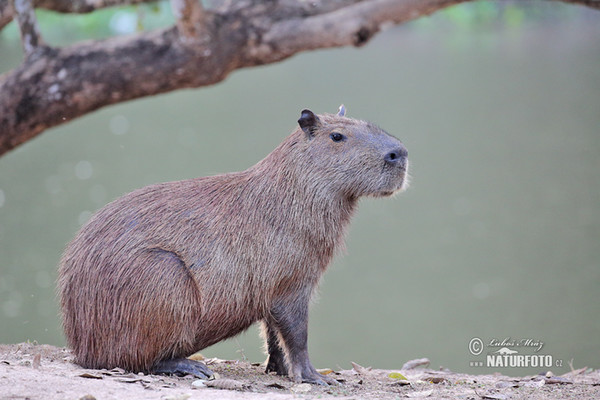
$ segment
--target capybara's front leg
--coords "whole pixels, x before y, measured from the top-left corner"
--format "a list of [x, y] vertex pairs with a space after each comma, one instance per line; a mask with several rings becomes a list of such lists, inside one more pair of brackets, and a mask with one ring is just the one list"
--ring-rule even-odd
[[198, 378], [205, 379], [209, 378], [215, 374], [203, 363], [199, 361], [192, 360], [185, 358], [177, 358], [175, 359], [163, 360], [159, 362], [149, 371], [154, 374], [161, 374], [183, 376], [188, 375], [192, 375]]
[[307, 345], [308, 317], [308, 307], [310, 291], [304, 295], [283, 298], [274, 303], [271, 312], [273, 327], [278, 330], [281, 338], [281, 344], [287, 352], [289, 365], [289, 374], [292, 379], [297, 382], [306, 382], [316, 384], [324, 385], [328, 384], [332, 385], [339, 384], [335, 379], [318, 373], [309, 360]]
[[265, 373], [275, 372], [279, 375], [286, 376], [288, 375], [288, 371], [285, 359], [285, 354], [279, 342], [278, 331], [273, 320], [269, 319], [263, 321], [264, 336], [266, 340], [268, 355], [267, 363]]

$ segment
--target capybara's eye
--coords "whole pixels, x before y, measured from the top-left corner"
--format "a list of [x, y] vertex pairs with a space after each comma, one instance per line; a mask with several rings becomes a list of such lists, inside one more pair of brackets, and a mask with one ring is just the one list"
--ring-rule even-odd
[[345, 136], [342, 134], [335, 132], [330, 134], [331, 139], [335, 142], [339, 142], [345, 139]]

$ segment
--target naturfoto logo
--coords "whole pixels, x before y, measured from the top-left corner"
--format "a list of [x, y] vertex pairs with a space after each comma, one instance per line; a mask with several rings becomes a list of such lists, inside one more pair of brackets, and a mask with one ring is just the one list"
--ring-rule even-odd
[[483, 355], [484, 351], [487, 347], [488, 351], [483, 359], [470, 361], [470, 367], [513, 368], [540, 367], [547, 368], [555, 366], [562, 367], [562, 360], [554, 360], [553, 355], [543, 354], [521, 354], [527, 352], [537, 353], [544, 347], [544, 342], [540, 340], [530, 338], [518, 339], [505, 338], [501, 340], [495, 338], [485, 342], [481, 338], [475, 337], [470, 340], [468, 345], [469, 351], [472, 355], [477, 356]]

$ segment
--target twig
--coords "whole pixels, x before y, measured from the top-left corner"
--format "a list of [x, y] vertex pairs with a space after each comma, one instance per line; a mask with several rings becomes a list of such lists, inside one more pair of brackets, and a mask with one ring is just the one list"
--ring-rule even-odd
[[28, 56], [35, 51], [38, 47], [44, 44], [39, 31], [32, 3], [32, 0], [14, 0], [14, 8], [21, 35], [21, 39], [24, 51], [27, 57]]
[[239, 342], [237, 338], [234, 338], [238, 348], [237, 352], [241, 354], [242, 358], [244, 361], [248, 361], [248, 359], [245, 354], [244, 350]]
[[420, 366], [427, 366], [430, 364], [430, 360], [426, 358], [420, 358], [422, 359], [417, 359], [411, 360], [407, 362], [403, 365], [401, 369], [404, 370], [408, 370], [416, 368]]
[[183, 38], [188, 40], [193, 39], [199, 39], [205, 31], [204, 27], [205, 23], [204, 18], [205, 13], [201, 3], [197, 0], [171, 0], [171, 4], [174, 16], [177, 20], [177, 27], [180, 34]]

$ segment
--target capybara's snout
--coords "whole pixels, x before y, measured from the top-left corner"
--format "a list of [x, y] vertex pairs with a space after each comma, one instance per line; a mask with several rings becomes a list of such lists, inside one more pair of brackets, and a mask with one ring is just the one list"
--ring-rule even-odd
[[385, 154], [384, 159], [385, 163], [393, 167], [397, 167], [403, 170], [406, 170], [408, 165], [408, 152], [406, 148], [402, 144]]

